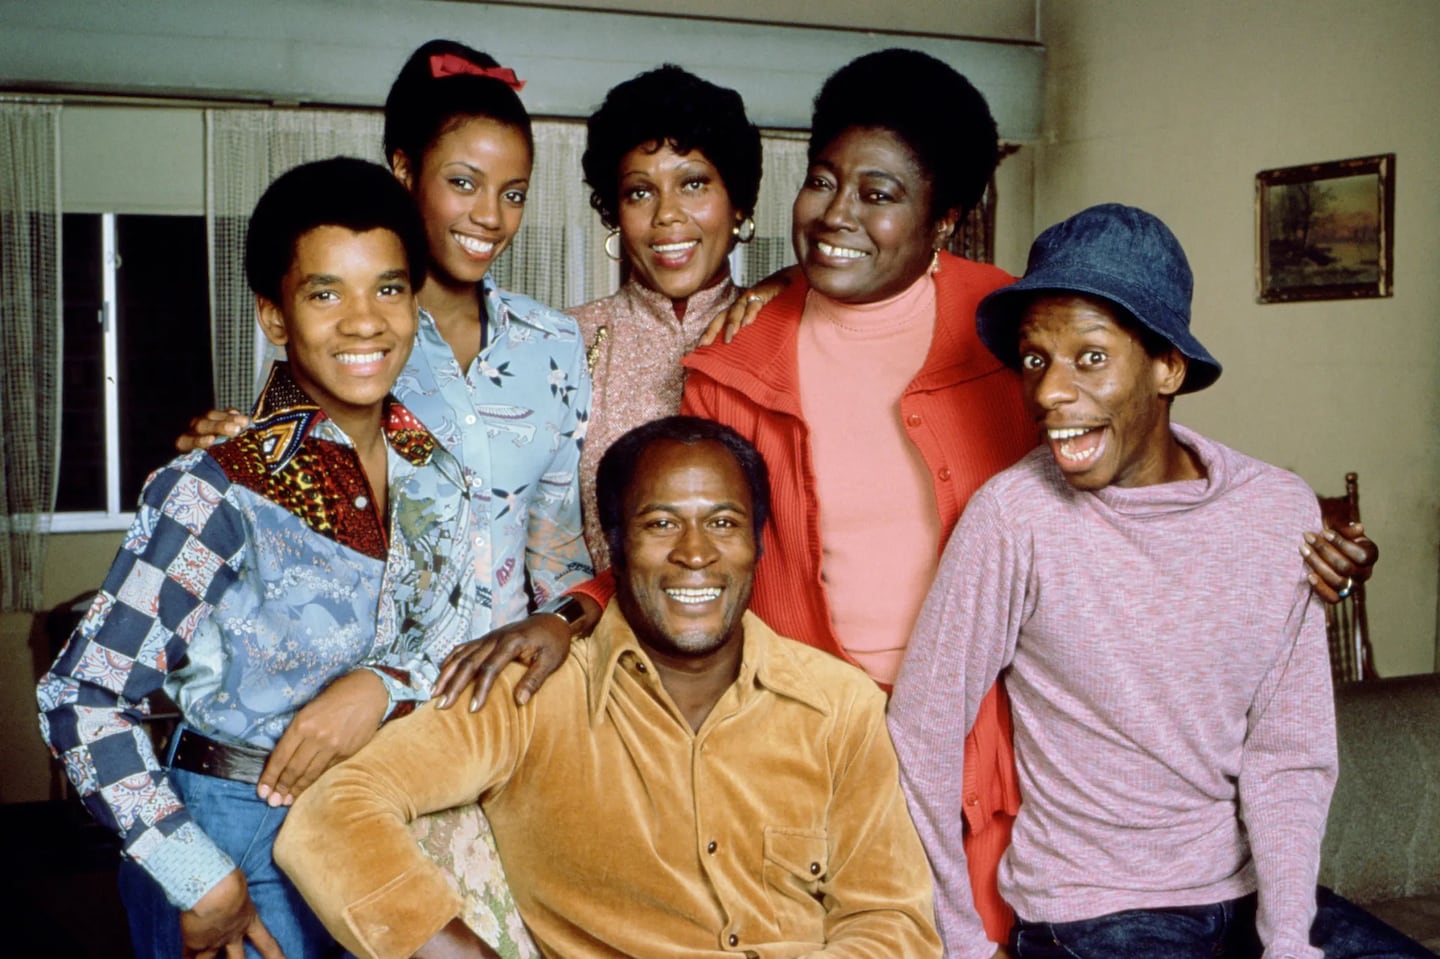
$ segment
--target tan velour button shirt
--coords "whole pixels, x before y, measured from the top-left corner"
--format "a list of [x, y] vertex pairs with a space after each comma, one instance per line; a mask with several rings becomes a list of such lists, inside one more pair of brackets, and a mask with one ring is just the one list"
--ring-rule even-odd
[[512, 689], [524, 670], [512, 664], [498, 681], [482, 711], [424, 709], [385, 726], [358, 755], [336, 766], [297, 800], [275, 845], [275, 856], [340, 943], [359, 956], [393, 959], [410, 955], [458, 913], [459, 899], [405, 827], [420, 814], [479, 799], [491, 822], [520, 913], [546, 957], [860, 957], [939, 957], [929, 869], [899, 787], [896, 758], [884, 724], [885, 695], [861, 672], [825, 653], [779, 637], [747, 612], [741, 673], [697, 733], [692, 731], [660, 683], [654, 668], [612, 601], [593, 636], [575, 643], [569, 659], [525, 708], [514, 706]]

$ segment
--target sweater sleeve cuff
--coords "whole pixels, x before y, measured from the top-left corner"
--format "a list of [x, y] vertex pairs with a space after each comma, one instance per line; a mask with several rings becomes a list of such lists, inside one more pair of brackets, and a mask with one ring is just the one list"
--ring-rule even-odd
[[1280, 939], [1268, 945], [1264, 950], [1263, 959], [1324, 959], [1323, 951], [1310, 945], [1306, 939]]
[[613, 571], [607, 569], [589, 580], [567, 590], [567, 595], [574, 595], [578, 594], [587, 596], [594, 600], [601, 609], [605, 609], [615, 592], [615, 583]]

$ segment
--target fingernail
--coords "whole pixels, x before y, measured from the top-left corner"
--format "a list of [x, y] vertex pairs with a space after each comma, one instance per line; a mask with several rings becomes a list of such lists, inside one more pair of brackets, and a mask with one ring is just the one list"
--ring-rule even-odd
[[277, 793], [272, 793], [266, 800], [268, 805], [273, 808], [279, 807], [283, 802], [282, 797]]
[[1313, 553], [1309, 546], [1301, 545], [1299, 548], [1301, 555], [1305, 557], [1308, 557]]
[[1308, 543], [1313, 545], [1317, 542], [1315, 534], [1309, 532], [1305, 532], [1303, 535], [1304, 540]]
[[257, 788], [257, 795], [263, 800], [268, 798], [271, 792], [271, 787], [266, 784], [260, 784]]
[[1315, 573], [1311, 573], [1307, 574], [1307, 581], [1313, 586], [1319, 585], [1319, 578]]
[[531, 694], [529, 690], [525, 688], [517, 690], [516, 698], [517, 704], [524, 706], [529, 701]]
[[1336, 542], [1337, 535], [1334, 530], [1328, 528], [1324, 530], [1323, 536], [1326, 540], [1332, 543]]
[[480, 703], [476, 700], [472, 699], [469, 705], [469, 712], [473, 714], [479, 711]]

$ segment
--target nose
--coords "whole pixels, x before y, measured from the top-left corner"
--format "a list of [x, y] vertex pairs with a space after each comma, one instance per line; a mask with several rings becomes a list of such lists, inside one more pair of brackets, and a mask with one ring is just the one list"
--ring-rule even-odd
[[683, 221], [685, 217], [685, 212], [677, 192], [663, 188], [657, 194], [655, 211], [653, 221], [657, 225], [669, 224]]
[[1052, 362], [1041, 372], [1037, 375], [1031, 389], [1032, 401], [1043, 410], [1053, 410], [1068, 402], [1073, 402], [1076, 397], [1075, 380], [1073, 371], [1067, 363]]
[[468, 218], [475, 224], [492, 229], [499, 229], [501, 225], [500, 208], [500, 197], [483, 190], [476, 194], [469, 211]]
[[671, 562], [689, 569], [701, 569], [714, 562], [718, 554], [714, 544], [700, 523], [686, 523], [672, 549], [669, 558]]
[[843, 188], [835, 190], [826, 206], [821, 219], [822, 224], [828, 229], [837, 230], [854, 230], [856, 226], [856, 219], [854, 213], [854, 202], [855, 198], [851, 191]]
[[363, 338], [378, 335], [387, 327], [388, 321], [379, 304], [371, 297], [361, 297], [356, 301], [352, 301], [352, 307], [347, 310], [340, 326], [342, 331], [348, 335]]

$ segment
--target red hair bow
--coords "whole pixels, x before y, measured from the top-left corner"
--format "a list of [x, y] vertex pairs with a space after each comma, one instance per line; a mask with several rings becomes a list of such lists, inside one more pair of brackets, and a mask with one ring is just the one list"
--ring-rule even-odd
[[518, 79], [513, 69], [506, 67], [483, 67], [475, 64], [456, 54], [434, 54], [430, 58], [432, 78], [438, 78], [459, 75], [471, 75], [490, 78], [504, 83], [517, 93], [524, 88], [525, 82]]

